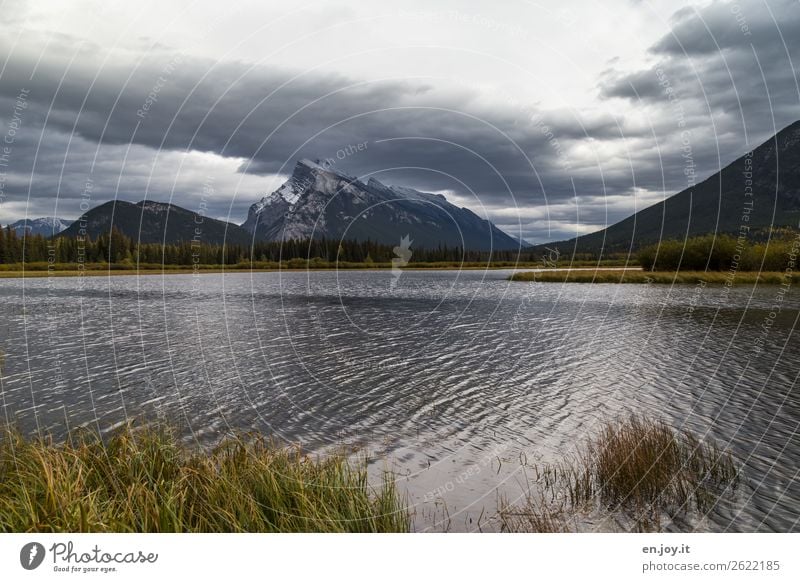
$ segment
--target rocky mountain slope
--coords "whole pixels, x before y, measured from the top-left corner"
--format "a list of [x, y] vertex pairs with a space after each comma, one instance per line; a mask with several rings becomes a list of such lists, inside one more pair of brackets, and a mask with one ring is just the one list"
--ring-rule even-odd
[[716, 232], [737, 235], [744, 226], [752, 233], [772, 227], [797, 227], [800, 220], [800, 120], [787, 127], [759, 146], [734, 161], [722, 170], [693, 187], [680, 192], [603, 230], [566, 241], [545, 245], [563, 253], [582, 252], [622, 252], [667, 239], [679, 239]]
[[370, 240], [386, 244], [395, 244], [408, 235], [416, 247], [435, 248], [441, 245], [478, 250], [498, 249], [506, 250], [519, 248], [520, 242], [466, 208], [460, 208], [448, 202], [444, 196], [396, 186], [388, 186], [373, 178], [365, 183], [353, 177], [308, 160], [301, 160], [296, 164], [291, 178], [277, 190], [250, 207], [247, 219], [241, 227], [254, 234], [256, 240], [282, 240], [304, 238], [314, 238]]

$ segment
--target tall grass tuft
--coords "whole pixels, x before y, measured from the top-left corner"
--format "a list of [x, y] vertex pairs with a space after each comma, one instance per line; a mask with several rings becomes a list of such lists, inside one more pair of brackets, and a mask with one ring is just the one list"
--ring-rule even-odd
[[536, 477], [521, 508], [504, 502], [500, 509], [501, 524], [506, 531], [573, 531], [578, 529], [578, 515], [590, 516], [593, 520], [614, 521], [624, 528], [642, 531], [662, 530], [664, 520], [695, 512], [701, 514], [709, 512], [723, 495], [733, 493], [738, 482], [738, 468], [730, 453], [720, 450], [716, 444], [703, 442], [688, 430], [676, 431], [663, 422], [634, 416], [625, 420], [605, 424], [596, 436], [585, 441], [574, 455], [558, 463], [533, 468]]
[[5, 430], [0, 441], [0, 531], [7, 532], [406, 532], [411, 525], [408, 511], [388, 474], [380, 488], [369, 486], [365, 462], [351, 462], [344, 453], [314, 460], [293, 447], [277, 447], [258, 435], [244, 435], [230, 438], [208, 453], [185, 448], [169, 429], [124, 427], [105, 441], [94, 431], [73, 432], [62, 445], [45, 438], [27, 439], [15, 430]]

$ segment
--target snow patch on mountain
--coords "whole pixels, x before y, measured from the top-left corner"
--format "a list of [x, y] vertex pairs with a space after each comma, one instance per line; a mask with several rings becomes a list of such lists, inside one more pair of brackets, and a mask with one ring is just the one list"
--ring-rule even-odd
[[469, 210], [456, 207], [440, 194], [422, 192], [401, 186], [388, 186], [373, 177], [365, 182], [317, 160], [302, 159], [297, 162], [290, 178], [279, 188], [251, 206], [247, 219], [241, 226], [253, 234], [256, 240], [280, 240], [313, 238], [371, 240], [393, 245], [407, 234], [421, 247], [433, 247], [444, 245], [474, 249], [518, 249], [520, 244], [486, 220], [479, 217]]
[[40, 218], [20, 220], [9, 225], [10, 228], [15, 231], [18, 236], [25, 234], [27, 232], [33, 235], [40, 234], [43, 236], [50, 236], [61, 233], [68, 228], [71, 222], [57, 217], [42, 217]]

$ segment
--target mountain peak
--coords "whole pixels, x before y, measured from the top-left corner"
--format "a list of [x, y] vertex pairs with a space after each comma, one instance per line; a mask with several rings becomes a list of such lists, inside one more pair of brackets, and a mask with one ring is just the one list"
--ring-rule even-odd
[[295, 167], [296, 172], [298, 168], [305, 170], [310, 170], [321, 171], [325, 172], [329, 171], [324, 162], [318, 159], [315, 161], [305, 158], [298, 160]]
[[309, 174], [315, 176], [319, 174], [323, 174], [333, 176], [351, 182], [359, 182], [358, 178], [348, 174], [341, 170], [335, 168], [336, 161], [331, 159], [325, 160], [317, 159], [313, 161], [307, 158], [304, 158], [297, 161], [293, 173], [293, 177], [298, 176], [307, 178]]
[[19, 236], [29, 233], [32, 235], [40, 234], [44, 236], [52, 236], [60, 233], [69, 227], [70, 222], [60, 218], [54, 217], [39, 217], [41, 218], [23, 219], [8, 225]]
[[115, 229], [139, 243], [158, 243], [175, 244], [197, 240], [213, 245], [232, 244], [246, 246], [251, 243], [252, 238], [249, 233], [236, 225], [205, 216], [174, 204], [149, 200], [133, 203], [121, 200], [112, 200], [90, 209], [83, 214], [81, 220], [74, 222], [58, 235], [71, 238], [87, 235], [94, 240], [101, 235], [107, 235]]
[[311, 238], [370, 240], [394, 245], [405, 236], [410, 236], [419, 247], [435, 248], [440, 245], [478, 250], [519, 248], [520, 243], [468, 210], [451, 205], [443, 196], [401, 187], [385, 185], [375, 178], [371, 178], [365, 183], [335, 168], [336, 160], [315, 161], [305, 158], [298, 161], [290, 178], [275, 191], [251, 206], [247, 220], [241, 225], [253, 234], [255, 240], [281, 240]]

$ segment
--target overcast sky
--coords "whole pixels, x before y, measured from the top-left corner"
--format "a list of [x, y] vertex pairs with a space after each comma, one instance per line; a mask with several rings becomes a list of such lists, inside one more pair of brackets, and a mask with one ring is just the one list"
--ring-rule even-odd
[[603, 228], [714, 173], [800, 116], [800, 3], [796, 0], [746, 0], [731, 2], [634, 1], [630, 0], [541, 2], [517, 0], [499, 2], [442, 0], [297, 2], [113, 1], [3, 1], [0, 41], [0, 224], [25, 217], [54, 216], [75, 219], [85, 198], [92, 206], [111, 199], [168, 201], [198, 211], [203, 196], [212, 216], [241, 224], [251, 204], [281, 185], [299, 157], [331, 158], [348, 173], [440, 193], [534, 243], [563, 239]]

